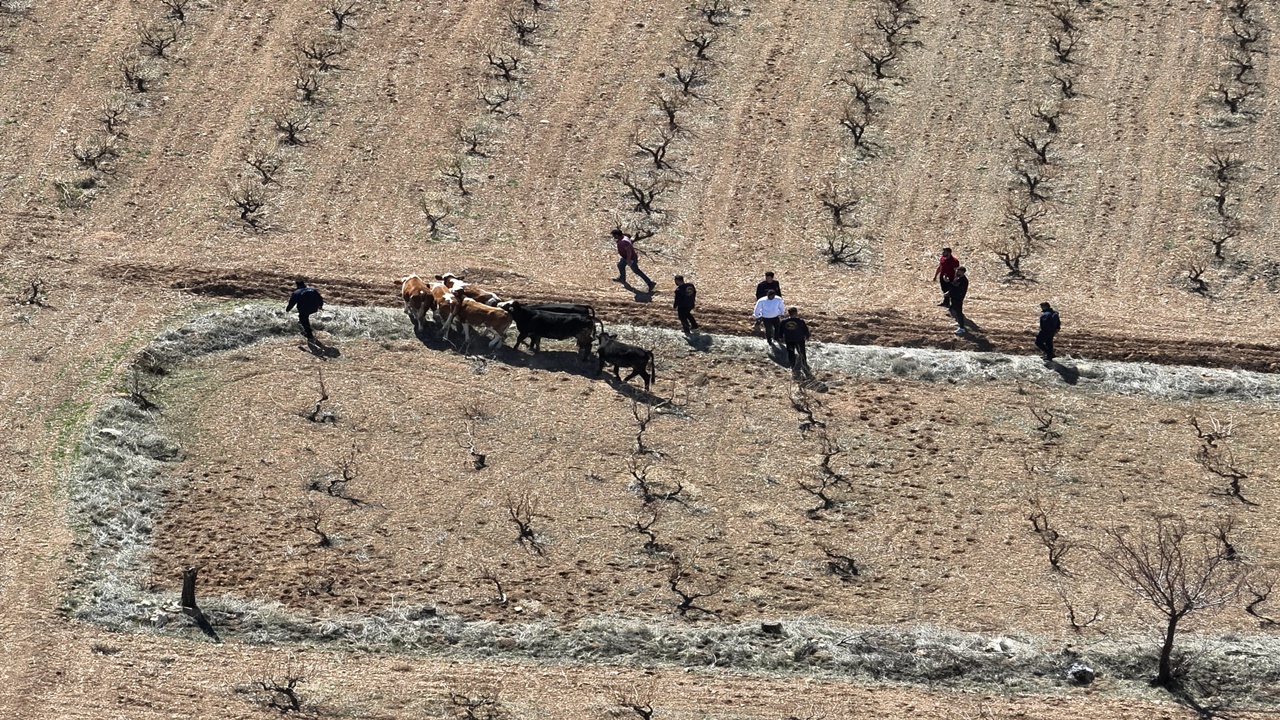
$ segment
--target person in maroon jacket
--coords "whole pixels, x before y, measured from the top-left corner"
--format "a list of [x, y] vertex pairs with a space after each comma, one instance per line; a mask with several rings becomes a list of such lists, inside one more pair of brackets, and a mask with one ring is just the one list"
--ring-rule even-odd
[[610, 233], [617, 245], [617, 250], [620, 258], [617, 264], [618, 274], [614, 281], [626, 283], [626, 270], [629, 266], [634, 273], [647, 284], [649, 292], [652, 292], [656, 285], [648, 276], [638, 268], [638, 255], [631, 237], [625, 234], [619, 229], [615, 229]]
[[950, 247], [944, 247], [933, 280], [939, 282], [943, 297], [939, 307], [950, 307], [948, 294], [960, 263], [958, 259], [954, 257]]

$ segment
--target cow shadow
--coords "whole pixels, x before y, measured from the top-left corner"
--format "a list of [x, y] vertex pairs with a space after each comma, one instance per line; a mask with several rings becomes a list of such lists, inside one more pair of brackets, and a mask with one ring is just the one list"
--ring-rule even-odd
[[669, 399], [653, 394], [652, 390], [644, 389], [643, 381], [638, 375], [629, 381], [625, 381], [615, 375], [607, 366], [604, 371], [598, 375], [594, 374], [594, 369], [589, 377], [602, 379], [621, 395], [633, 401], [650, 405]]

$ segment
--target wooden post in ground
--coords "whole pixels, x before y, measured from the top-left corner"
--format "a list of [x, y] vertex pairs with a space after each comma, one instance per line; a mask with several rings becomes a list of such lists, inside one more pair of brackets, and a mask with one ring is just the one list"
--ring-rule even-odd
[[198, 609], [195, 597], [195, 590], [198, 568], [193, 566], [186, 568], [182, 571], [183, 581], [180, 604], [184, 610], [191, 609]]

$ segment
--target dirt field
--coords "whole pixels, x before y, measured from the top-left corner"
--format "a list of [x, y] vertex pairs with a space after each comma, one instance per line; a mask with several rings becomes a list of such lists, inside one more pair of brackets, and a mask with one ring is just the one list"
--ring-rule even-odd
[[[310, 276], [334, 303], [393, 305], [396, 277], [460, 269], [510, 296], [590, 300], [608, 322], [671, 327], [669, 276], [680, 271], [696, 280], [708, 329], [742, 335], [753, 282], [771, 268], [825, 341], [1028, 353], [1037, 304], [1050, 299], [1065, 317], [1060, 346], [1073, 356], [1275, 371], [1277, 361], [1275, 124], [1270, 33], [1280, 22], [1271, 3], [1097, 2], [1073, 9], [1070, 62], [1058, 62], [1049, 43], [1063, 25], [1042, 2], [916, 0], [886, 78], [876, 81], [862, 51], [881, 52], [884, 2], [738, 2], [712, 23], [687, 3], [555, 2], [539, 13], [532, 46], [515, 45], [508, 1], [365, 2], [339, 34], [321, 2], [191, 1], [164, 58], [139, 45], [144, 25], [165, 37], [164, 4], [1, 0], [0, 5], [0, 286], [7, 297], [0, 340], [0, 534], [9, 549], [0, 559], [0, 717], [255, 717], [265, 712], [245, 684], [294, 663], [307, 667], [309, 713], [366, 717], [445, 717], [448, 692], [496, 689], [516, 716], [625, 716], [614, 696], [653, 685], [658, 717], [1174, 717], [1190, 713], [1133, 683], [1084, 690], [1023, 686], [1006, 693], [850, 683], [838, 673], [780, 674], [453, 655], [373, 654], [347, 646], [206, 645], [193, 634], [117, 634], [67, 615], [84, 528], [67, 512], [80, 442], [91, 418], [125, 383], [133, 356], [160, 331], [226, 298], [283, 300], [295, 273]], [[776, 364], [665, 355], [653, 399], [675, 398], [686, 416], [659, 413], [647, 431], [651, 476], [665, 489], [683, 483], [685, 502], [655, 501], [657, 543], [669, 544], [713, 617], [679, 618], [667, 580], [672, 553], [648, 552], [633, 525], [643, 504], [626, 463], [633, 449], [631, 399], [602, 381], [505, 355], [484, 365], [409, 340], [347, 341], [323, 367], [341, 422], [320, 427], [303, 420], [321, 362], [278, 340], [199, 360], [164, 381], [164, 421], [185, 451], [155, 528], [148, 593], [172, 590], [181, 563], [202, 565], [202, 594], [266, 602], [325, 618], [425, 602], [461, 619], [565, 626], [604, 614], [705, 628], [779, 620], [1067, 637], [1055, 585], [1112, 609], [1094, 630], [1137, 638], [1139, 621], [1078, 547], [1053, 575], [1025, 517], [1033, 496], [1071, 538], [1094, 543], [1108, 525], [1166, 512], [1198, 518], [1235, 513], [1245, 557], [1273, 557], [1274, 467], [1276, 424], [1271, 406], [1110, 398], [1072, 390], [825, 378], [829, 434], [844, 448], [832, 466], [853, 482], [835, 508], [807, 517], [816, 500], [796, 485], [817, 471], [817, 431], [802, 432]], [[1247, 508], [1195, 465], [1189, 414], [1235, 420]], [[981, 330], [957, 342], [929, 281], [940, 245], [953, 245], [974, 279], [968, 311]], [[661, 284], [653, 297], [613, 285], [613, 223], [650, 230], [640, 264]], [[662, 172], [631, 141], [660, 137], [659, 96], [686, 100]], [[1010, 209], [1033, 214], [1023, 280], [1010, 280], [992, 247], [1020, 237]], [[503, 503], [526, 492], [540, 504], [532, 525], [545, 557], [519, 547]], [[347, 491], [364, 506], [311, 490], [354, 444], [360, 465]], [[613, 175], [623, 169], [670, 184], [646, 216]], [[1194, 628], [1264, 642], [1238, 605]], [[340, 36], [344, 50], [326, 71], [299, 70], [299, 52]], [[830, 575], [819, 542], [860, 561], [856, 580]], [[864, 247], [854, 268], [830, 263], [820, 252], [830, 238]], [[1028, 407], [1060, 411], [1060, 436], [1042, 441]], [[485, 50], [519, 57], [518, 82], [496, 79]], [[265, 193], [253, 229], [240, 220], [231, 195]], [[466, 411], [483, 411], [472, 433], [484, 470], [457, 443]], [[839, 228], [819, 197], [861, 197]], [[281, 143], [276, 121], [305, 117], [300, 146]], [[326, 549], [298, 521], [317, 511], [334, 539]], [[863, 148], [840, 123], [846, 104], [866, 123]], [[715, 33], [703, 62], [684, 37]], [[696, 67], [703, 75], [685, 98], [675, 78]], [[485, 568], [501, 577], [510, 601], [497, 605]], [[274, 179], [265, 184], [245, 160], [265, 156]], [[441, 172], [460, 159], [467, 196]], [[1043, 199], [1030, 201], [1021, 170], [1038, 176]], [[1014, 132], [1049, 146], [1042, 165]], [[1233, 113], [1215, 87], [1247, 95]], [[423, 208], [445, 215], [433, 237]], [[875, 90], [864, 108], [849, 82]], [[456, 131], [479, 133], [473, 155]], [[1213, 156], [1235, 163], [1215, 177]], [[509, 95], [499, 113], [482, 101]]]

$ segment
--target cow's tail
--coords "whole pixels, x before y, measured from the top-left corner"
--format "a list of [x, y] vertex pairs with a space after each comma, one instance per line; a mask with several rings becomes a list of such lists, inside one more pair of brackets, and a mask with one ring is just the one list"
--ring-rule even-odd
[[657, 381], [656, 374], [655, 354], [651, 351], [649, 351], [648, 363], [650, 374], [650, 380], [652, 384], [656, 385]]

